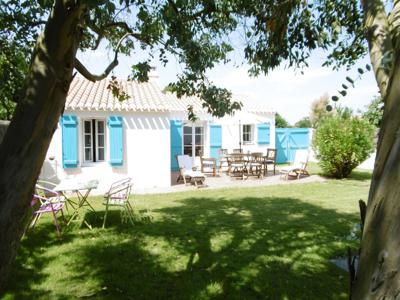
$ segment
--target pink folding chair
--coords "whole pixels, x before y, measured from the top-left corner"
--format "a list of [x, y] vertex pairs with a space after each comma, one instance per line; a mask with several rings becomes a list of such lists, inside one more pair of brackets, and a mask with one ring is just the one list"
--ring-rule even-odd
[[41, 216], [45, 213], [52, 213], [54, 222], [58, 236], [60, 236], [60, 227], [57, 220], [57, 214], [60, 212], [64, 222], [65, 222], [64, 214], [63, 209], [65, 205], [65, 200], [63, 196], [56, 192], [50, 189], [41, 186], [37, 184], [35, 187], [35, 192], [31, 201], [31, 206], [33, 210], [32, 218], [28, 226], [27, 230], [34, 227]]

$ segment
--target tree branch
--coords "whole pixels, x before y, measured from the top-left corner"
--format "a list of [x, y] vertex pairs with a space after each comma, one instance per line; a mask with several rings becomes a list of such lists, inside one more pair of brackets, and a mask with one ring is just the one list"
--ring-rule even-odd
[[363, 0], [362, 3], [364, 14], [364, 24], [366, 32], [366, 38], [368, 42], [371, 61], [375, 75], [382, 97], [385, 98], [390, 77], [391, 70], [382, 67], [382, 59], [393, 51], [393, 47], [389, 32], [389, 25], [387, 16], [385, 10], [384, 5], [381, 1], [367, 0]]
[[207, 7], [205, 7], [201, 10], [194, 13], [190, 15], [186, 15], [181, 12], [176, 5], [176, 3], [172, 0], [168, 0], [169, 5], [171, 6], [175, 13], [186, 20], [193, 20], [205, 14], [206, 13], [210, 13], [214, 11], [215, 11], [215, 6], [211, 6], [211, 4]]
[[83, 76], [87, 79], [93, 82], [102, 80], [103, 79], [107, 77], [110, 73], [118, 64], [118, 56], [120, 47], [122, 43], [128, 36], [132, 36], [132, 34], [131, 33], [127, 33], [120, 39], [115, 50], [115, 52], [114, 59], [102, 73], [98, 75], [92, 74], [76, 57], [75, 60], [75, 69]]
[[107, 36], [107, 29], [114, 27], [118, 27], [124, 30], [124, 33], [129, 35], [144, 43], [149, 44], [149, 40], [139, 33], [132, 30], [127, 23], [123, 22], [114, 22], [108, 23], [100, 27], [99, 27], [93, 22], [88, 22], [88, 27], [94, 32], [98, 35], [94, 47], [92, 47], [92, 50], [96, 50], [98, 47], [102, 39]]

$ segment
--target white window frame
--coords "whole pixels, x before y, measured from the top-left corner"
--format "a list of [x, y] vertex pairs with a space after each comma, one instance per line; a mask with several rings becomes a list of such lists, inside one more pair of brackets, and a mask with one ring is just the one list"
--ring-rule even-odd
[[[83, 160], [82, 160], [85, 165], [92, 164], [102, 163], [106, 162], [107, 156], [106, 150], [107, 140], [106, 120], [99, 118], [86, 118], [82, 120], [82, 134], [83, 138], [82, 143], [82, 154]], [[90, 134], [91, 146], [86, 148], [85, 141], [85, 137], [87, 134], [85, 131], [85, 122], [89, 122], [90, 126]], [[98, 142], [99, 140], [98, 126], [99, 122], [103, 122], [103, 128], [104, 132], [99, 135], [104, 135], [104, 145], [100, 147]], [[99, 148], [104, 148], [104, 160], [98, 160], [99, 155]], [[85, 154], [85, 150], [90, 148], [91, 152], [91, 159], [87, 161]], [[95, 145], [93, 145], [93, 134], [96, 134], [95, 139]], [[96, 154], [96, 161], [93, 160], [94, 157], [93, 154], [95, 150]], [[93, 130], [93, 119], [95, 122], [95, 130]], [[95, 146], [95, 149], [92, 148]]]
[[[254, 142], [254, 124], [242, 124], [242, 137], [243, 144], [253, 144]], [[244, 138], [245, 134], [249, 135], [249, 140], [245, 140]], [[250, 131], [248, 133], [246, 129], [246, 133], [245, 131], [245, 127], [247, 127], [247, 125], [249, 129], [250, 127]]]
[[[190, 157], [195, 158], [200, 156], [198, 156], [192, 154], [196, 154], [196, 146], [200, 146], [201, 145], [196, 145], [196, 127], [201, 127], [202, 129], [202, 133], [200, 134], [202, 137], [202, 145], [201, 143], [202, 149], [203, 154], [204, 156], [205, 142], [206, 135], [205, 133], [206, 125], [202, 123], [184, 123], [183, 126], [183, 133], [182, 144], [183, 154], [185, 150], [185, 138], [188, 134], [184, 134], [184, 127], [192, 127], [191, 138], [192, 145], [191, 143], [192, 156]], [[187, 149], [187, 144], [186, 147]]]

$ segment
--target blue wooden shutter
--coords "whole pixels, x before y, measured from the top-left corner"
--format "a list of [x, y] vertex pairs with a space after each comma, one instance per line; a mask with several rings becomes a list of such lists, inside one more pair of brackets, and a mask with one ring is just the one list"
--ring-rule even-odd
[[258, 134], [258, 144], [270, 144], [270, 124], [268, 123], [257, 124]]
[[61, 117], [62, 137], [62, 163], [64, 168], [76, 168], [78, 164], [78, 138], [77, 117], [74, 115], [64, 115]]
[[176, 160], [176, 155], [181, 155], [182, 153], [182, 138], [183, 132], [182, 121], [178, 120], [170, 120], [170, 126], [171, 158], [171, 171], [175, 171], [179, 170], [178, 164]]
[[113, 166], [123, 166], [123, 153], [124, 155], [123, 148], [123, 118], [119, 116], [108, 116], [109, 139], [110, 159], [109, 163]]
[[222, 145], [222, 130], [221, 125], [210, 125], [210, 156], [217, 159], [219, 158], [219, 150], [221, 149]]

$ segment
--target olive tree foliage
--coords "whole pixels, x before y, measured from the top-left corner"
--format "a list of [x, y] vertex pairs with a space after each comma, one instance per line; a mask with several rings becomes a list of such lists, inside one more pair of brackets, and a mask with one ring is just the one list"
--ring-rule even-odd
[[23, 81], [28, 68], [28, 62], [24, 53], [20, 52], [16, 46], [6, 40], [0, 39], [0, 83], [1, 81], [0, 90], [0, 120], [10, 120], [14, 112], [16, 104], [16, 95], [22, 87]]
[[[94, 81], [106, 78], [117, 65], [119, 52], [132, 57], [132, 79], [147, 80], [150, 59], [156, 58], [168, 64], [167, 53], [171, 53], [182, 65], [182, 71], [169, 87], [179, 95], [198, 95], [203, 99], [205, 108], [215, 115], [220, 116], [240, 107], [240, 103], [230, 102], [230, 92], [214, 85], [206, 77], [207, 71], [218, 63], [228, 61], [233, 42], [238, 36], [244, 50], [244, 59], [249, 65], [249, 74], [267, 73], [284, 62], [288, 67], [305, 68], [313, 49], [320, 48], [327, 50], [326, 66], [337, 68], [351, 65], [369, 50], [372, 66], [385, 106], [378, 146], [377, 160], [372, 181], [361, 249], [361, 263], [354, 282], [353, 299], [396, 297], [400, 282], [397, 270], [400, 265], [398, 227], [389, 224], [398, 224], [400, 209], [396, 200], [400, 162], [400, 143], [396, 134], [400, 126], [399, 110], [400, 92], [394, 83], [399, 81], [399, 25], [400, 1], [392, 1], [389, 16], [383, 2], [378, 0], [321, 0], [315, 1], [293, 0], [282, 1], [272, 0], [222, 0], [217, 2], [208, 0], [125, 0], [113, 1], [91, 0], [10, 0], [0, 2], [0, 36], [7, 36], [18, 46], [35, 42], [30, 58], [30, 65], [22, 89], [14, 99], [17, 103], [12, 121], [0, 149], [0, 289], [4, 286], [23, 231], [23, 220], [27, 212], [32, 191], [58, 120], [64, 108], [66, 96], [75, 71]], [[76, 57], [77, 50], [96, 49], [102, 40], [106, 40], [115, 52], [114, 58], [102, 74], [92, 74]], [[137, 61], [137, 48], [148, 53], [148, 59]]]
[[[45, 10], [39, 7], [36, 9], [29, 10], [19, 5], [14, 5], [11, 12], [5, 5], [0, 5], [0, 14], [1, 18], [0, 27], [0, 113], [0, 119], [6, 120], [10, 120], [14, 112], [19, 93], [23, 85], [24, 79], [29, 67], [29, 61], [34, 43], [38, 35], [38, 30], [31, 28], [40, 25], [34, 21], [44, 16]], [[12, 18], [18, 18], [19, 22], [12, 22]]]

